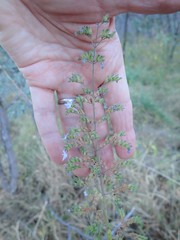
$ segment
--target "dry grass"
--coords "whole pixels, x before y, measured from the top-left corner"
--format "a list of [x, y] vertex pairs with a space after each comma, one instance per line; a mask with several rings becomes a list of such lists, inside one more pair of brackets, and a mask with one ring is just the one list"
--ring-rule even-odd
[[[29, 148], [38, 147], [35, 152], [31, 151], [28, 159], [24, 160], [20, 158], [19, 162], [20, 176], [17, 193], [13, 196], [2, 191], [0, 193], [0, 235], [2, 240], [38, 240], [46, 239], [51, 240], [62, 239], [67, 239], [67, 229], [59, 224], [50, 214], [46, 207], [49, 203], [62, 218], [78, 227], [83, 228], [86, 224], [83, 219], [76, 217], [68, 218], [68, 211], [73, 204], [82, 202], [82, 189], [74, 189], [62, 167], [58, 167], [49, 161], [40, 143], [33, 125], [30, 118], [25, 116], [22, 120], [13, 124], [18, 128], [23, 121], [24, 124], [19, 131], [19, 135], [13, 137], [16, 143], [16, 155], [23, 155], [23, 151], [27, 152]], [[169, 240], [173, 240], [177, 239], [180, 215], [179, 211], [180, 207], [180, 192], [178, 151], [174, 151], [172, 156], [168, 159], [171, 137], [167, 137], [165, 132], [166, 140], [162, 149], [162, 142], [159, 142], [158, 132], [155, 133], [153, 141], [151, 137], [139, 136], [138, 149], [136, 155], [132, 160], [132, 164], [124, 172], [124, 177], [134, 184], [138, 185], [138, 189], [134, 194], [132, 193], [127, 196], [122, 196], [122, 200], [127, 211], [134, 205], [137, 212], [143, 219], [144, 226], [141, 230], [134, 225], [132, 227], [134, 231], [141, 232], [153, 240], [160, 239]], [[73, 239], [79, 239], [75, 235]], [[26, 138], [26, 142], [21, 140]], [[167, 148], [166, 152], [163, 148]], [[141, 141], [141, 138], [146, 140]]]
[[[178, 69], [175, 56], [170, 73], [166, 75], [166, 82], [159, 87], [160, 83], [157, 82], [148, 84], [143, 82], [143, 76], [137, 83], [130, 80], [132, 95], [134, 100], [135, 118], [135, 123], [138, 141], [137, 151], [135, 156], [132, 160], [132, 164], [124, 170], [124, 178], [138, 186], [137, 192], [122, 196], [120, 197], [127, 212], [134, 206], [138, 215], [142, 217], [144, 225], [141, 229], [134, 224], [130, 227], [134, 232], [143, 233], [150, 240], [177, 240], [180, 227], [180, 155], [179, 151], [180, 147], [179, 130], [179, 95], [177, 94], [178, 84]], [[63, 226], [53, 218], [47, 206], [51, 205], [55, 212], [66, 221], [78, 227], [83, 229], [87, 223], [86, 219], [73, 216], [69, 217], [69, 210], [73, 204], [79, 204], [83, 199], [82, 189], [78, 189], [73, 187], [69, 179], [61, 166], [57, 166], [50, 162], [39, 140], [34, 123], [31, 116], [23, 115], [17, 119], [11, 121], [11, 131], [20, 174], [17, 193], [13, 196], [0, 189], [0, 240], [67, 240], [67, 228]], [[142, 61], [137, 62], [139, 57], [137, 53], [137, 59], [133, 59], [131, 64], [129, 60], [129, 67], [136, 71], [131, 65], [136, 62], [137, 69], [142, 69]], [[0, 147], [0, 158], [6, 168], [6, 157], [1, 145]], [[148, 60], [146, 57], [143, 62], [143, 66], [148, 66]], [[140, 46], [136, 46], [133, 51], [141, 52]], [[140, 98], [144, 92], [148, 93], [145, 98]], [[73, 240], [80, 239], [75, 234]], [[154, 50], [158, 49], [158, 46], [153, 46]], [[174, 84], [170, 83], [173, 76]], [[158, 61], [162, 57], [158, 55]], [[147, 75], [148, 71], [142, 74]], [[154, 70], [158, 71], [158, 67]]]

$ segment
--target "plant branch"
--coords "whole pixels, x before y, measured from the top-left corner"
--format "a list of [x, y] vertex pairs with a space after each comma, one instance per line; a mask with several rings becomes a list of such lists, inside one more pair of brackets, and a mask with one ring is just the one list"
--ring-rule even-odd
[[[130, 212], [128, 212], [124, 219], [124, 222], [127, 222], [129, 219], [130, 218], [134, 215], [135, 209], [134, 207], [133, 207]], [[116, 234], [118, 230], [122, 225], [122, 222], [120, 222], [120, 223], [116, 225], [112, 231], [112, 236], [113, 238]], [[107, 238], [108, 237], [104, 236], [103, 240], [107, 240]]]
[[2, 185], [4, 190], [9, 191], [13, 194], [16, 190], [17, 186], [18, 172], [16, 158], [14, 153], [11, 139], [9, 131], [9, 127], [8, 120], [3, 104], [1, 98], [0, 101], [0, 120], [1, 132], [1, 136], [5, 151], [7, 155], [9, 167], [10, 176], [9, 185], [2, 168], [2, 165], [0, 165], [0, 176], [2, 179]]
[[63, 220], [49, 205], [47, 208], [50, 212], [53, 218], [57, 221], [64, 226], [68, 228], [68, 235], [69, 233], [68, 239], [71, 240], [71, 232], [73, 231], [80, 235], [81, 236], [88, 240], [94, 240], [93, 237], [90, 236], [84, 233], [79, 229], [76, 227], [71, 225]]
[[[102, 201], [102, 205], [104, 218], [105, 223], [107, 230], [108, 228], [109, 223], [108, 218], [107, 211], [105, 203], [105, 193], [102, 176], [102, 173], [100, 173], [98, 179], [98, 184], [100, 188], [100, 191], [103, 197]], [[95, 99], [95, 72], [96, 54], [97, 56], [96, 50], [97, 46], [96, 41], [97, 43], [99, 29], [99, 25], [98, 24], [97, 29], [95, 43], [96, 44], [92, 44], [93, 48], [93, 55], [92, 72], [92, 85], [93, 99]], [[102, 169], [102, 163], [98, 153], [97, 148], [94, 142], [93, 143], [94, 154], [97, 158], [97, 160], [100, 168]], [[95, 103], [93, 100], [93, 116], [94, 130], [95, 132], [97, 127], [96, 120]], [[96, 184], [95, 185], [96, 187]]]
[[17, 90], [18, 91], [18, 95], [22, 97], [25, 102], [26, 102], [29, 107], [33, 106], [32, 105], [32, 102], [31, 101], [27, 96], [17, 84], [9, 75], [6, 70], [1, 67], [0, 68], [8, 79], [14, 86]]

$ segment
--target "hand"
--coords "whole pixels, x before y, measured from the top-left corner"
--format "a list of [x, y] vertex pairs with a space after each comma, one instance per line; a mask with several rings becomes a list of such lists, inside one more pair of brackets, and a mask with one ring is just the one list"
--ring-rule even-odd
[[[81, 53], [89, 49], [89, 43], [83, 38], [75, 36], [74, 32], [84, 25], [91, 25], [92, 28], [96, 28], [96, 23], [101, 21], [102, 17], [108, 12], [112, 18], [109, 27], [114, 30], [114, 21], [113, 16], [121, 12], [131, 11], [143, 13], [173, 12], [179, 10], [180, 6], [179, 0], [168, 1], [166, 0], [162, 1], [153, 0], [147, 5], [144, 1], [138, 0], [107, 1], [102, 3], [99, 1], [91, 1], [89, 5], [84, 1], [78, 1], [75, 5], [74, 0], [67, 1], [55, 0], [50, 1], [42, 0], [35, 0], [31, 1], [25, 0], [21, 1], [9, 0], [11, 1], [1, 0], [0, 19], [0, 40], [3, 46], [9, 53], [27, 80], [30, 87], [36, 123], [43, 143], [51, 159], [57, 163], [62, 163], [63, 141], [59, 133], [56, 117], [59, 111], [64, 133], [67, 133], [69, 128], [79, 124], [77, 117], [65, 116], [65, 106], [57, 106], [54, 97], [54, 92], [57, 92], [59, 98], [74, 97], [82, 93], [82, 89], [67, 82], [72, 73], [80, 73], [86, 82], [87, 86], [91, 86], [91, 71], [87, 67], [77, 60]], [[108, 106], [118, 102], [124, 106], [124, 111], [114, 113], [111, 118], [114, 131], [117, 132], [123, 130], [126, 132], [126, 140], [132, 145], [131, 152], [127, 153], [126, 149], [120, 147], [116, 147], [117, 154], [122, 158], [128, 158], [133, 154], [135, 146], [135, 135], [133, 127], [132, 106], [129, 93], [124, 66], [122, 50], [117, 34], [110, 42], [104, 43], [99, 49], [100, 54], [104, 55], [106, 60], [104, 69], [96, 68], [96, 88], [102, 84], [106, 76], [112, 73], [118, 73], [122, 78], [121, 82], [108, 85], [109, 94], [106, 98]], [[107, 146], [101, 153], [102, 159], [109, 169], [112, 164], [113, 155], [111, 146]], [[106, 124], [102, 124], [99, 131], [102, 138], [109, 132]], [[96, 110], [99, 116], [102, 116], [103, 112], [102, 108], [96, 104]], [[87, 175], [88, 169], [82, 169], [77, 172], [78, 175]], [[92, 116], [92, 110], [86, 106], [86, 112]]]
[[[65, 107], [62, 105], [57, 107], [54, 96], [54, 92], [57, 92], [59, 99], [73, 97], [82, 94], [82, 89], [77, 84], [73, 85], [67, 81], [72, 73], [80, 73], [83, 77], [87, 86], [91, 86], [91, 69], [78, 60], [78, 57], [85, 51], [89, 49], [90, 43], [82, 37], [75, 36], [74, 33], [81, 27], [86, 24], [91, 25], [92, 29], [96, 29], [96, 23], [100, 22], [107, 9], [102, 9], [97, 3], [87, 8], [87, 3], [78, 1], [78, 5], [71, 4], [65, 1], [46, 1], [42, 0], [32, 1], [14, 1], [4, 1], [1, 19], [0, 24], [2, 31], [0, 38], [3, 46], [10, 54], [25, 77], [29, 85], [33, 104], [34, 114], [38, 129], [43, 143], [51, 159], [57, 163], [63, 163], [62, 158], [64, 143], [60, 135], [57, 124], [57, 114], [60, 113], [60, 117], [64, 133], [67, 133], [70, 128], [79, 124], [79, 119], [75, 116], [65, 115]], [[108, 95], [106, 99], [108, 105], [119, 103], [124, 106], [124, 111], [113, 113], [111, 119], [114, 131], [117, 132], [124, 130], [126, 134], [125, 140], [132, 145], [130, 154], [127, 150], [120, 147], [116, 147], [116, 151], [119, 157], [124, 158], [128, 158], [133, 154], [135, 146], [135, 135], [133, 127], [132, 107], [126, 77], [121, 46], [117, 34], [114, 38], [106, 43], [102, 43], [99, 49], [99, 53], [105, 56], [105, 67], [103, 70], [98, 66], [95, 72], [97, 89], [108, 75], [115, 73], [119, 74], [123, 78], [117, 83], [109, 84], [108, 89]], [[112, 166], [113, 154], [111, 146], [108, 146], [101, 151], [101, 158], [109, 169]], [[108, 132], [107, 124], [103, 123], [98, 131], [102, 139]], [[88, 174], [88, 169], [83, 168], [76, 173], [82, 176]], [[109, 27], [112, 31], [116, 30], [113, 16], [110, 21]], [[103, 110], [97, 103], [96, 110], [99, 116], [103, 116]], [[85, 111], [92, 116], [92, 111], [87, 105]], [[122, 6], [123, 12], [126, 7]]]

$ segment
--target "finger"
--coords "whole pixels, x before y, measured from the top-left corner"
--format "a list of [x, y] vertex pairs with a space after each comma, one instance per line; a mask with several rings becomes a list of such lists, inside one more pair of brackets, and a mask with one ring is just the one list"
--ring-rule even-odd
[[104, 139], [107, 135], [109, 131], [107, 122], [105, 121], [100, 121], [101, 119], [104, 115], [104, 111], [103, 107], [100, 103], [96, 102], [94, 105], [89, 103], [84, 103], [84, 111], [86, 115], [91, 121], [91, 123], [87, 125], [91, 131], [95, 130], [97, 133], [100, 140]]
[[37, 88], [39, 87], [30, 87], [30, 89], [32, 100], [34, 112], [34, 115], [37, 126], [41, 139], [46, 150], [49, 156], [55, 163], [62, 164], [63, 162], [62, 158], [63, 150], [63, 142], [61, 139], [57, 123], [56, 116], [56, 106], [53, 92], [52, 90]]
[[[94, 107], [92, 104], [86, 103], [83, 107], [82, 111], [86, 114], [86, 117], [92, 121], [91, 123], [83, 125], [82, 124], [79, 119], [79, 115], [77, 114], [66, 114], [66, 108], [63, 104], [59, 107], [60, 113], [63, 129], [67, 134], [69, 130], [69, 129], [73, 127], [77, 127], [79, 128], [84, 126], [85, 127], [90, 129], [91, 131], [96, 129], [98, 135], [100, 139], [98, 142], [99, 144], [102, 142], [109, 132], [108, 127], [106, 122], [103, 122], [98, 124], [98, 120], [104, 115], [104, 110], [101, 104], [97, 103], [95, 103]], [[103, 171], [104, 171], [112, 166], [112, 162], [113, 156], [112, 147], [108, 146], [107, 148], [107, 146], [100, 150], [99, 154], [103, 167], [102, 165]], [[83, 162], [80, 167], [80, 168], [74, 171], [74, 174], [83, 177], [88, 175], [90, 171], [87, 163]], [[69, 157], [75, 156], [78, 157], [83, 158], [78, 149], [72, 149], [72, 150], [68, 152]], [[93, 118], [95, 118], [95, 122], [96, 126], [94, 126], [94, 123]]]
[[112, 168], [113, 168], [114, 163], [113, 150], [111, 145], [107, 145], [101, 149], [99, 153], [100, 158], [102, 163], [101, 166], [102, 164], [102, 172], [109, 175], [109, 172], [110, 174]]
[[123, 76], [123, 78], [117, 83], [113, 82], [107, 85], [108, 93], [106, 97], [106, 101], [108, 106], [111, 106], [115, 104], [120, 104], [123, 106], [123, 110], [111, 113], [111, 120], [114, 132], [118, 134], [121, 130], [125, 132], [125, 136], [121, 138], [131, 145], [131, 149], [126, 149], [125, 147], [121, 147], [117, 146], [115, 148], [118, 156], [121, 158], [125, 159], [130, 157], [133, 155], [135, 148], [135, 134], [133, 124], [133, 114], [132, 105], [130, 97], [128, 85], [125, 76]]
[[[62, 103], [64, 104], [59, 104], [58, 107], [60, 114], [60, 116], [62, 127], [64, 134], [64, 135], [68, 134], [69, 130], [73, 127], [78, 127], [78, 128], [80, 127], [80, 123], [78, 114], [74, 113], [67, 113], [67, 109], [70, 108], [72, 103], [69, 103], [68, 107], [66, 104], [67, 103]], [[64, 97], [60, 97], [62, 96], [58, 94], [58, 97], [59, 101], [64, 99], [62, 98]], [[76, 97], [72, 96], [70, 97], [65, 97], [68, 99], [73, 99]]]
[[[79, 164], [78, 163], [78, 167], [77, 169], [73, 171], [73, 174], [80, 177], [85, 177], [89, 175], [90, 171], [90, 169], [87, 162], [84, 161], [82, 162]], [[71, 156], [75, 156], [81, 158], [82, 158], [82, 154], [81, 156], [79, 149], [74, 149], [70, 151]]]
[[[97, 134], [98, 134], [99, 140], [97, 143], [98, 143], [97, 148], [98, 150], [98, 145], [103, 144], [104, 141], [106, 137], [109, 133], [109, 127], [107, 121], [99, 121], [104, 115], [104, 110], [103, 106], [99, 103], [95, 103], [93, 107], [93, 104], [87, 104], [89, 103], [85, 104], [84, 105], [84, 109], [86, 114], [89, 119], [92, 119], [92, 123], [87, 126], [92, 130], [96, 130]], [[112, 167], [113, 161], [113, 153], [112, 146], [109, 145], [104, 147], [98, 153], [100, 158], [102, 170], [103, 172]]]
[[[59, 105], [59, 109], [61, 121], [63, 131], [65, 136], [66, 136], [71, 128], [74, 127], [78, 128], [83, 127], [80, 121], [79, 116], [80, 115], [72, 113], [68, 114], [66, 113], [66, 109], [67, 109], [66, 105], [62, 104], [63, 105]], [[81, 163], [81, 164], [78, 169], [72, 172], [77, 176], [82, 177], [86, 177], [90, 172], [90, 171], [86, 163]], [[69, 151], [68, 152], [68, 158], [67, 160], [71, 158], [72, 157], [77, 157], [82, 158], [82, 156], [77, 148], [74, 148]], [[62, 99], [62, 97], [59, 93], [57, 98]], [[68, 97], [68, 99], [72, 98], [73, 100], [74, 96], [70, 96], [72, 97]]]

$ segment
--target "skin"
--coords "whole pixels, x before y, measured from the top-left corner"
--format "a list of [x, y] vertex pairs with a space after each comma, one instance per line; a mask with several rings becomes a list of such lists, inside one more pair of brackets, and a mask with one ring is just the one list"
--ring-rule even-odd
[[[90, 43], [88, 38], [73, 35], [83, 25], [90, 25], [95, 31], [97, 23], [101, 21], [103, 16], [107, 13], [110, 15], [110, 22], [108, 26], [112, 31], [115, 31], [115, 25], [114, 16], [120, 13], [129, 12], [145, 13], [149, 14], [160, 13], [170, 13], [180, 10], [180, 0], [109, 0], [78, 0], [80, 1], [69, 0], [65, 1], [61, 0], [18, 0], [0, 0], [0, 42], [15, 62], [27, 81], [30, 88], [35, 118], [39, 133], [46, 150], [52, 160], [59, 164], [63, 163], [62, 158], [63, 148], [63, 140], [60, 135], [57, 124], [57, 116], [59, 113], [62, 124], [64, 133], [66, 133], [71, 126], [75, 126], [79, 124], [79, 119], [75, 116], [65, 116], [65, 106], [57, 106], [54, 96], [55, 90], [59, 98], [65, 98], [74, 97], [82, 93], [81, 87], [77, 83], [72, 87], [68, 80], [72, 73], [81, 73], [86, 85], [91, 87], [91, 69], [77, 59], [79, 56], [90, 48]], [[132, 106], [127, 83], [121, 46], [117, 33], [112, 40], [103, 43], [98, 49], [99, 53], [105, 56], [105, 67], [103, 70], [98, 66], [96, 66], [95, 73], [95, 87], [96, 89], [103, 83], [106, 76], [115, 73], [119, 74], [122, 79], [117, 83], [107, 85], [108, 93], [106, 100], [108, 105], [119, 103], [124, 106], [124, 111], [113, 113], [111, 118], [114, 131], [117, 132], [122, 130], [126, 132], [124, 139], [132, 145], [130, 154], [124, 149], [120, 147], [116, 147], [116, 151], [119, 157], [124, 158], [128, 158], [133, 155], [135, 147], [135, 134], [133, 126], [133, 121]], [[112, 165], [113, 154], [111, 147], [107, 146], [100, 154], [105, 165], [109, 169]], [[106, 123], [100, 125], [99, 132], [102, 139], [109, 132]], [[97, 119], [104, 114], [101, 106], [96, 104]], [[88, 169], [82, 168], [76, 174], [83, 176], [88, 175]], [[93, 113], [91, 107], [86, 105], [85, 110], [90, 117]], [[74, 154], [76, 150], [70, 153]]]

